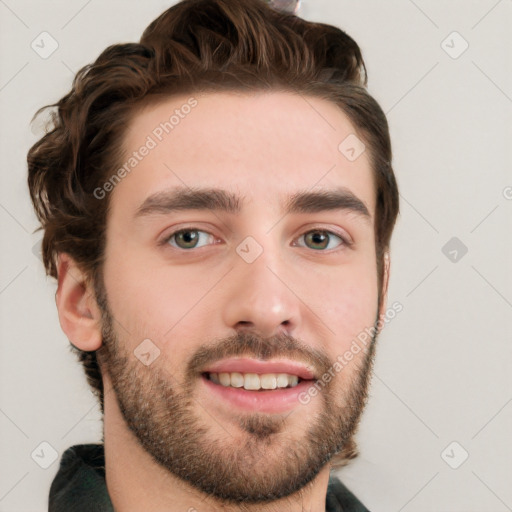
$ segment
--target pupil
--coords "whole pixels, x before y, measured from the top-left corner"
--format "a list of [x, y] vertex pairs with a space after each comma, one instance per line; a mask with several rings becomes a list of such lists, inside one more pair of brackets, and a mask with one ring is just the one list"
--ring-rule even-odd
[[196, 235], [194, 231], [185, 231], [181, 233], [181, 236], [185, 243], [188, 244], [192, 242], [197, 238], [197, 233]]
[[319, 244], [323, 247], [327, 238], [326, 234], [321, 232], [316, 232], [312, 234], [312, 239], [314, 244]]

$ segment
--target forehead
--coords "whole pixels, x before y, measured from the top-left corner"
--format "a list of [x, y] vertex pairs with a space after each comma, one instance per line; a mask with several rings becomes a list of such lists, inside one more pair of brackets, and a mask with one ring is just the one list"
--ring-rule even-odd
[[143, 198], [162, 190], [176, 187], [199, 186], [243, 191], [245, 196], [258, 196], [277, 212], [280, 204], [296, 190], [328, 190], [346, 188], [363, 201], [370, 212], [374, 211], [374, 186], [368, 150], [356, 158], [347, 158], [347, 142], [357, 141], [355, 128], [340, 108], [332, 102], [324, 99], [282, 91], [234, 92], [230, 91], [179, 95], [152, 101], [136, 112], [130, 123], [124, 138], [125, 161], [128, 177], [118, 184], [111, 199], [114, 207], [121, 200], [138, 207], [135, 200]]

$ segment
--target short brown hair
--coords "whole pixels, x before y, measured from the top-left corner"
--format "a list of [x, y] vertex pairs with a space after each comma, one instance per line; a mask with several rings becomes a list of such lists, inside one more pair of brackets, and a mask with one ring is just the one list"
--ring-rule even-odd
[[[369, 151], [373, 168], [376, 198], [375, 237], [379, 283], [382, 284], [384, 254], [388, 249], [399, 206], [398, 190], [391, 164], [391, 146], [387, 121], [381, 108], [368, 92], [366, 69], [359, 47], [351, 37], [334, 26], [306, 21], [294, 15], [273, 9], [262, 0], [183, 0], [163, 13], [146, 28], [139, 43], [117, 44], [105, 49], [95, 62], [82, 68], [75, 76], [71, 91], [54, 104], [40, 109], [36, 115], [48, 108], [52, 108], [52, 120], [47, 132], [28, 152], [28, 181], [32, 202], [43, 229], [42, 254], [47, 274], [57, 278], [57, 253], [68, 253], [91, 280], [97, 284], [103, 264], [108, 200], [98, 200], [93, 193], [123, 161], [122, 137], [130, 121], [141, 106], [150, 101], [180, 93], [208, 92], [234, 90], [281, 90], [323, 98], [335, 103], [349, 118]], [[92, 389], [98, 396], [103, 413], [103, 384], [95, 353], [76, 349]], [[355, 457], [355, 446], [346, 448], [346, 458]]]

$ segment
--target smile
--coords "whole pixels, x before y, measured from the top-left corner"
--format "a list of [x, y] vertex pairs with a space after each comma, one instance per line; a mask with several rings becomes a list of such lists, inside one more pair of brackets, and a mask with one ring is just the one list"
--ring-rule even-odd
[[232, 372], [230, 373], [222, 372], [224, 373], [206, 373], [207, 377], [213, 382], [226, 387], [241, 388], [254, 391], [263, 390], [271, 390], [281, 388], [292, 388], [298, 385], [301, 380], [297, 375], [282, 373], [269, 373], [265, 374]]

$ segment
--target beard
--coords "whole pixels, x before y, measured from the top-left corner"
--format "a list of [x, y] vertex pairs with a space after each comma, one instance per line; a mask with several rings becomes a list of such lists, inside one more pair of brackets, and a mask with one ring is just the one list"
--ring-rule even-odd
[[[285, 416], [260, 413], [233, 412], [229, 425], [223, 426], [201, 406], [194, 394], [206, 365], [228, 357], [250, 357], [266, 360], [279, 357], [301, 361], [314, 368], [316, 377], [324, 375], [335, 364], [328, 356], [285, 334], [265, 338], [252, 331], [245, 331], [200, 346], [185, 363], [183, 382], [179, 382], [168, 370], [167, 357], [163, 353], [149, 366], [145, 366], [124, 346], [114, 328], [115, 321], [110, 311], [105, 291], [97, 290], [98, 303], [102, 311], [103, 346], [96, 352], [103, 372], [108, 372], [119, 408], [126, 424], [143, 448], [162, 468], [199, 491], [222, 502], [234, 504], [263, 504], [293, 495], [310, 483], [333, 457], [348, 447], [354, 447], [353, 437], [366, 402], [378, 331], [374, 335], [370, 343], [361, 353], [361, 361], [352, 360], [351, 365], [358, 365], [350, 378], [341, 379], [344, 370], [325, 384], [317, 396], [316, 410], [314, 414], [304, 405], [297, 405]], [[289, 417], [296, 416], [292, 433]]]

